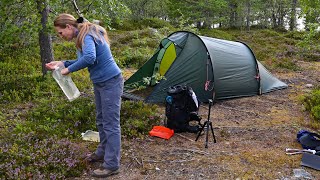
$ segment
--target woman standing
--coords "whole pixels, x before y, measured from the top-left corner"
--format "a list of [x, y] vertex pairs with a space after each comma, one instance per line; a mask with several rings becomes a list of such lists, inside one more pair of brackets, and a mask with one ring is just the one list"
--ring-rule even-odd
[[54, 27], [59, 36], [68, 41], [75, 39], [75, 43], [77, 48], [77, 59], [68, 61], [54, 61], [46, 64], [47, 69], [54, 70], [56, 66], [64, 65], [66, 67], [60, 71], [62, 75], [66, 75], [84, 68], [88, 68], [94, 89], [96, 109], [96, 124], [99, 132], [100, 142], [95, 152], [87, 157], [88, 162], [103, 161], [102, 167], [93, 171], [92, 175], [95, 177], [105, 177], [119, 173], [120, 163], [121, 136], [120, 121], [121, 96], [123, 91], [123, 78], [121, 74], [121, 71], [115, 62], [110, 49], [110, 45], [106, 30], [101, 26], [88, 22], [83, 22], [83, 18], [75, 19], [71, 14], [60, 14], [54, 21]]

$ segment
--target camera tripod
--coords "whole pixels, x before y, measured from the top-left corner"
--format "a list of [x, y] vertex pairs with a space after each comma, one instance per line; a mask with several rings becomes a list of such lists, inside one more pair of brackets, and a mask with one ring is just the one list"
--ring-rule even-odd
[[197, 141], [205, 127], [206, 127], [206, 139], [205, 148], [208, 148], [208, 143], [209, 127], [210, 127], [213, 137], [214, 141], [214, 143], [216, 143], [216, 139], [214, 133], [212, 125], [212, 121], [211, 123], [210, 118], [211, 107], [213, 104], [213, 100], [211, 99], [209, 99], [209, 108], [207, 121], [205, 121], [205, 122], [200, 129], [200, 131], [198, 133], [197, 137], [195, 141]]

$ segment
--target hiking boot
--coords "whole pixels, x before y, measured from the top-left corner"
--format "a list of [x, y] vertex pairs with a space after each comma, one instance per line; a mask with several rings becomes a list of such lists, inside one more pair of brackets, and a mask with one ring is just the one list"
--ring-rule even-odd
[[86, 161], [91, 162], [103, 162], [104, 161], [104, 157], [100, 157], [94, 153], [90, 154], [85, 158]]
[[114, 170], [110, 170], [105, 168], [100, 168], [95, 170], [94, 170], [92, 174], [93, 177], [104, 178], [114, 175], [119, 173], [119, 169]]

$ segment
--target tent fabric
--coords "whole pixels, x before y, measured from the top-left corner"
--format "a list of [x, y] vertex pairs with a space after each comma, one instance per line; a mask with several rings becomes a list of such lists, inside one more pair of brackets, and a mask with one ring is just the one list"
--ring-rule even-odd
[[197, 35], [193, 33], [185, 31], [179, 31], [173, 33], [166, 38], [162, 40], [159, 47], [155, 53], [142, 67], [125, 82], [125, 90], [133, 83], [141, 83], [143, 78], [153, 76], [154, 74], [162, 64], [166, 64], [165, 70], [164, 79], [154, 86], [153, 90], [150, 95], [146, 98], [145, 102], [156, 103], [163, 102], [167, 94], [167, 88], [176, 85], [186, 85], [191, 87], [201, 102], [206, 102], [210, 99], [220, 100], [224, 99], [256, 95], [269, 92], [287, 87], [287, 85], [272, 75], [256, 58], [249, 46], [244, 43], [225, 40]]
[[[249, 96], [258, 94], [259, 86], [258, 80], [256, 79], [257, 71], [255, 67], [257, 62], [250, 49], [245, 45], [239, 42], [235, 42], [229, 41], [206, 37], [201, 36], [201, 38], [207, 47], [210, 55], [214, 73], [214, 85], [216, 92], [216, 99], [222, 99], [226, 97], [230, 98], [242, 96]], [[239, 83], [240, 81], [242, 85], [240, 87]]]
[[271, 92], [275, 90], [279, 90], [287, 87], [287, 84], [286, 84], [279, 80], [270, 73], [262, 64], [258, 61], [260, 76], [264, 78], [262, 78], [261, 77], [262, 93], [266, 93]]
[[[174, 44], [170, 41], [166, 43], [162, 49], [160, 49], [157, 57], [156, 62], [154, 66], [153, 76], [156, 76], [157, 73], [161, 75], [162, 76], [164, 76], [167, 71], [170, 67], [173, 62], [176, 58], [176, 52]], [[151, 85], [155, 85], [156, 84], [156, 80], [152, 78]]]
[[[188, 36], [181, 34], [182, 35], [180, 39], [176, 39], [175, 44], [179, 47], [183, 47], [180, 53], [177, 57], [172, 65], [165, 75], [165, 80], [163, 80], [155, 87], [153, 92], [147, 97], [146, 101], [154, 103], [158, 102], [162, 102], [164, 97], [166, 96], [166, 89], [173, 85], [177, 85], [182, 84], [190, 86], [196, 93], [199, 98], [203, 100], [207, 98], [209, 92], [203, 91], [204, 87], [207, 68], [207, 61], [208, 57], [206, 52], [206, 48], [205, 46], [199, 37], [193, 34], [187, 34]], [[210, 72], [210, 79], [212, 79], [212, 67], [209, 68]]]
[[176, 57], [176, 52], [175, 47], [173, 43], [170, 43], [170, 44], [166, 50], [164, 54], [159, 68], [159, 72], [161, 76], [164, 76], [167, 71], [175, 59]]

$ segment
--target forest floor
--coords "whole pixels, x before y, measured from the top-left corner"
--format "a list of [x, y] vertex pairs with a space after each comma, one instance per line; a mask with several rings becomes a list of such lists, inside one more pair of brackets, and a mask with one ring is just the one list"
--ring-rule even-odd
[[[320, 172], [300, 165], [302, 155], [286, 155], [285, 148], [301, 148], [296, 139], [297, 132], [301, 129], [308, 129], [307, 123], [311, 121], [309, 114], [303, 111], [303, 107], [299, 101], [299, 97], [312, 89], [308, 84], [319, 85], [320, 79], [320, 62], [297, 62], [302, 71], [292, 72], [271, 72], [277, 77], [288, 84], [288, 88], [262, 95], [217, 102], [212, 106], [210, 119], [212, 123], [217, 142], [213, 144], [213, 139], [210, 132], [208, 148], [205, 148], [205, 135], [200, 136], [199, 140], [195, 141], [197, 134], [187, 133], [177, 133], [169, 140], [148, 136], [143, 139], [122, 140], [122, 150], [121, 169], [119, 174], [111, 177], [109, 179], [184, 179], [304, 179], [320, 179]], [[207, 120], [208, 108], [206, 104], [199, 109], [203, 120]], [[311, 175], [298, 178], [294, 172], [299, 169]], [[88, 172], [81, 177], [72, 179], [93, 179]], [[100, 164], [92, 164], [91, 170], [97, 168]]]

